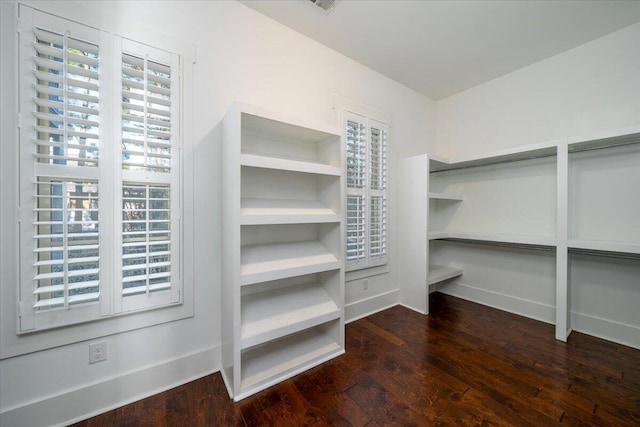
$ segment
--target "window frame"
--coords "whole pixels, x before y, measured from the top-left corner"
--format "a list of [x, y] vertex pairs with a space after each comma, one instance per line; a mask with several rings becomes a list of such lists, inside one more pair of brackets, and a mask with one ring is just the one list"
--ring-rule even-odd
[[[385, 121], [373, 118], [373, 114], [364, 114], [353, 109], [345, 108], [342, 113], [342, 125], [344, 133], [345, 145], [349, 141], [348, 137], [349, 122], [357, 123], [364, 128], [365, 139], [364, 170], [364, 184], [362, 188], [354, 188], [349, 186], [349, 172], [345, 172], [346, 178], [347, 216], [349, 212], [348, 201], [350, 197], [363, 197], [365, 227], [364, 236], [364, 256], [360, 259], [352, 261], [346, 259], [346, 272], [352, 272], [386, 265], [388, 261], [388, 237], [389, 233], [388, 196], [388, 156], [389, 124]], [[371, 131], [373, 127], [379, 129], [386, 135], [382, 143], [383, 147], [383, 168], [382, 173], [383, 189], [371, 189], [371, 163], [372, 153]], [[380, 255], [371, 255], [372, 241], [372, 201], [374, 197], [382, 198], [383, 208], [382, 236], [385, 251]], [[347, 219], [346, 230], [347, 239], [344, 246], [348, 245], [349, 224]], [[346, 163], [348, 169], [348, 159]], [[347, 147], [347, 156], [349, 151]]]
[[[3, 277], [2, 296], [1, 359], [99, 337], [133, 330], [190, 317], [194, 315], [193, 286], [194, 273], [193, 250], [194, 233], [193, 216], [194, 185], [192, 179], [185, 179], [184, 170], [193, 170], [193, 156], [185, 148], [193, 145], [193, 129], [187, 124], [193, 121], [193, 90], [195, 58], [195, 46], [149, 30], [138, 28], [130, 20], [114, 21], [107, 25], [104, 17], [92, 17], [90, 8], [80, 5], [46, 4], [41, 8], [39, 2], [2, 3], [2, 24], [8, 29], [2, 33], [2, 51], [21, 59], [19, 46], [21, 39], [19, 30], [32, 13], [40, 13], [76, 23], [117, 36], [134, 39], [145, 44], [155, 44], [179, 55], [181, 59], [180, 87], [183, 95], [179, 98], [181, 109], [180, 114], [182, 147], [178, 156], [181, 162], [179, 195], [176, 199], [179, 204], [180, 219], [178, 229], [182, 235], [179, 244], [180, 284], [180, 303], [142, 311], [115, 314], [107, 317], [100, 315], [89, 320], [81, 319], [74, 323], [49, 329], [35, 329], [39, 333], [21, 332], [19, 316], [26, 306], [20, 284], [21, 270], [26, 262], [9, 248], [18, 248], [23, 237], [19, 227], [25, 214], [20, 207], [20, 156], [24, 153], [18, 148], [22, 132], [33, 124], [29, 115], [21, 113], [20, 78], [17, 61], [11, 65], [3, 64], [2, 85], [9, 88], [2, 102], [2, 143], [5, 156], [2, 162], [3, 181], [0, 185], [4, 200], [10, 202], [3, 204], [0, 224], [3, 240], [3, 255], [2, 266], [7, 275]], [[101, 139], [111, 139], [115, 136], [113, 126], [105, 124], [101, 117], [100, 128], [112, 134], [106, 135], [101, 132]], [[113, 105], [119, 95], [111, 86], [105, 95]], [[120, 163], [104, 157], [101, 152], [100, 161], [120, 165]], [[102, 204], [115, 206], [114, 201], [102, 200]], [[110, 112], [105, 119], [108, 123], [114, 120]], [[113, 256], [113, 247], [104, 256]], [[128, 316], [126, 323], [120, 318], [124, 315]], [[117, 59], [104, 64], [120, 63]], [[34, 154], [30, 148], [29, 157]], [[109, 299], [105, 293], [105, 301]]]

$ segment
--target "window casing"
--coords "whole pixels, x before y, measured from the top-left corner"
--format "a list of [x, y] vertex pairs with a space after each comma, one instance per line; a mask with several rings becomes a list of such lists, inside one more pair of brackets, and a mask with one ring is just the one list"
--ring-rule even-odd
[[344, 118], [346, 149], [347, 156], [346, 163], [347, 201], [346, 250], [347, 270], [351, 271], [386, 264], [387, 260], [387, 159], [388, 125], [361, 115], [345, 111]]
[[146, 309], [181, 303], [180, 238], [181, 218], [180, 56], [29, 8], [21, 8], [19, 26], [20, 135], [19, 139], [20, 187], [19, 196], [20, 246], [19, 333], [55, 328]]

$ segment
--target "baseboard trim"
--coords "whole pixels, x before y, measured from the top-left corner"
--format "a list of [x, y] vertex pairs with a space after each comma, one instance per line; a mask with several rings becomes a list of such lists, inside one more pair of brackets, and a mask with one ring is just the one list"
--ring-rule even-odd
[[21, 406], [8, 409], [0, 414], [0, 426], [65, 426], [117, 408], [192, 381], [220, 370], [220, 347], [211, 347], [190, 354], [132, 371], [53, 396], [38, 400]]
[[395, 306], [399, 304], [400, 290], [396, 289], [391, 291], [373, 296], [368, 298], [345, 305], [345, 323], [349, 323], [356, 320], [366, 317], [375, 313]]
[[584, 313], [575, 312], [571, 311], [571, 322], [572, 330], [634, 348], [640, 349], [640, 327], [603, 318]]
[[460, 283], [453, 282], [445, 285], [439, 288], [440, 292], [473, 302], [474, 302], [505, 311], [551, 324], [555, 324], [555, 307], [550, 305], [545, 304], [483, 289]]

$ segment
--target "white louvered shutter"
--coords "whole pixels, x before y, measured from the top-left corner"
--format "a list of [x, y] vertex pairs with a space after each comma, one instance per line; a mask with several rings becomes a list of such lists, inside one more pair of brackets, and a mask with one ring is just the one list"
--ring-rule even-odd
[[178, 104], [179, 88], [179, 56], [125, 39], [121, 39], [121, 109], [120, 120], [122, 180], [121, 209], [121, 245], [120, 258], [122, 311], [130, 311], [179, 301], [179, 245], [180, 179], [178, 158], [180, 149]]
[[385, 124], [370, 120], [369, 145], [369, 151], [370, 177], [369, 182], [370, 212], [369, 247], [370, 265], [381, 263], [385, 261], [387, 250], [386, 246], [387, 230], [387, 200], [386, 196], [387, 178], [387, 157], [386, 153], [387, 147], [387, 129]]
[[346, 141], [346, 180], [347, 184], [346, 229], [346, 262], [353, 268], [358, 268], [366, 262], [367, 252], [367, 206], [366, 201], [367, 187], [366, 183], [367, 165], [366, 157], [367, 147], [367, 137], [365, 121], [363, 117], [349, 113], [345, 113]]
[[347, 217], [346, 234], [347, 270], [353, 270], [381, 265], [387, 263], [387, 153], [388, 125], [361, 115], [345, 111], [344, 118], [346, 137], [346, 166], [347, 196], [346, 207]]
[[[101, 122], [101, 46], [104, 41], [102, 32], [59, 18], [28, 9], [21, 9], [20, 34], [20, 61], [19, 65], [21, 98], [20, 169], [21, 191], [20, 211], [21, 219], [21, 260], [33, 260], [21, 266], [20, 330], [44, 329], [97, 318], [101, 312], [97, 303], [101, 298], [101, 275], [100, 154], [102, 149]], [[67, 309], [63, 317], [60, 309]]]

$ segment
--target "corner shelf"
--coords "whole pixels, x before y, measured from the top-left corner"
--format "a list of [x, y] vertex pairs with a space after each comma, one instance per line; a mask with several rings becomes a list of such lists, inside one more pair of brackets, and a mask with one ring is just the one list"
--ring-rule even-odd
[[427, 285], [431, 285], [450, 279], [463, 275], [463, 269], [454, 267], [433, 264], [429, 266]]

